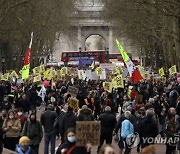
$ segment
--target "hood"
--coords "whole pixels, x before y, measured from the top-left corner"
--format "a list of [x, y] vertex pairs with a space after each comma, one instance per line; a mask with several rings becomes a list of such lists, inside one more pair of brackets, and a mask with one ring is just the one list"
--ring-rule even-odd
[[81, 111], [80, 109], [80, 114], [86, 114], [84, 115], [88, 114], [92, 114], [92, 113], [91, 109], [82, 109]]

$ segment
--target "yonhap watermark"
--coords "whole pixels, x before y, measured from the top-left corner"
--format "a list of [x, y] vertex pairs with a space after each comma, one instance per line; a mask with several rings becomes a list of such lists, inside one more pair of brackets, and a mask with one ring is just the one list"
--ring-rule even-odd
[[126, 141], [127, 146], [132, 149], [133, 148], [137, 146], [139, 144], [167, 144], [172, 146], [176, 146], [179, 141], [180, 143], [180, 138], [179, 134], [174, 134], [174, 136], [172, 137], [160, 137], [162, 136], [154, 137], [141, 137], [141, 139], [138, 133], [133, 133], [135, 134], [131, 134], [127, 136]]
[[175, 137], [154, 137], [156, 138], [150, 137], [142, 137], [142, 143], [155, 144], [166, 144], [173, 145], [177, 144], [180, 140], [179, 136]]

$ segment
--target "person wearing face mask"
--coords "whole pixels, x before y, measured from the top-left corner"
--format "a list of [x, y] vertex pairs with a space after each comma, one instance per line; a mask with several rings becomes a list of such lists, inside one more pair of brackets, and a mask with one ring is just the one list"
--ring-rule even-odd
[[22, 136], [19, 141], [19, 143], [16, 147], [16, 152], [19, 154], [35, 154], [33, 150], [32, 148], [31, 150], [30, 144], [31, 140], [26, 136]]
[[30, 118], [30, 120], [26, 122], [23, 128], [22, 135], [22, 136], [26, 136], [30, 138], [31, 142], [30, 140], [30, 145], [34, 152], [34, 154], [38, 154], [39, 152], [39, 145], [41, 141], [43, 136], [43, 132], [41, 123], [40, 122], [36, 120], [36, 115], [35, 113], [31, 113]]
[[25, 117], [22, 109], [19, 109], [17, 112], [16, 116], [20, 121], [22, 130], [21, 128], [21, 133], [22, 131], [23, 127], [26, 120], [26, 118]]
[[76, 136], [75, 129], [73, 128], [71, 128], [67, 130], [65, 137], [65, 142], [59, 145], [61, 146], [58, 147], [58, 151], [57, 149], [56, 154], [90, 154], [91, 150], [91, 145], [89, 144], [88, 143], [86, 147], [76, 147], [75, 144], [76, 140]]
[[4, 147], [6, 148], [14, 151], [17, 143], [18, 143], [20, 131], [21, 129], [21, 124], [19, 120], [19, 119], [16, 118], [15, 115], [14, 111], [10, 110], [8, 113], [8, 115], [3, 124], [3, 128], [2, 126], [4, 133], [5, 131]]

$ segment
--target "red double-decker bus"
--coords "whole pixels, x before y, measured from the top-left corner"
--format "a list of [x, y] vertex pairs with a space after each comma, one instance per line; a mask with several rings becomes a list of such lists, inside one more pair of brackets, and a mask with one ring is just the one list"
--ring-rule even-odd
[[[109, 61], [112, 62], [119, 62], [117, 61], [121, 62], [124, 62], [122, 57], [120, 53], [109, 53]], [[129, 52], [128, 55], [131, 59], [132, 61], [135, 65], [139, 65], [139, 64], [138, 60], [134, 60], [133, 61], [132, 56]]]
[[79, 59], [91, 59], [100, 63], [105, 63], [106, 61], [106, 51], [104, 50], [95, 50], [93, 51], [80, 51], [82, 52], [76, 51], [63, 51], [61, 55], [61, 61], [66, 62], [75, 61], [79, 61]]

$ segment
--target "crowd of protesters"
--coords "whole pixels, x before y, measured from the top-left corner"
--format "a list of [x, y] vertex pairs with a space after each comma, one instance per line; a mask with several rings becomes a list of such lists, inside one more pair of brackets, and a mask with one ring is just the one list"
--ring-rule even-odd
[[[156, 83], [150, 80], [141, 82], [134, 84], [127, 82], [124, 88], [113, 89], [111, 93], [110, 93], [103, 89], [102, 81], [86, 81], [75, 79], [73, 84], [71, 81], [50, 81], [48, 85], [44, 86], [42, 83], [24, 83], [18, 84], [7, 81], [0, 81], [0, 153], [2, 153], [3, 147], [20, 153], [30, 153], [39, 154], [39, 145], [44, 135], [44, 154], [52, 153], [50, 154], [64, 154], [68, 153], [77, 154], [88, 154], [91, 150], [91, 144], [88, 144], [84, 147], [75, 147], [76, 137], [75, 127], [76, 125], [76, 121], [92, 121], [97, 120], [101, 121], [101, 126], [100, 145], [97, 150], [100, 153], [105, 153], [106, 149], [110, 149], [111, 153], [115, 153], [111, 145], [114, 135], [118, 137], [118, 143], [121, 154], [124, 149], [126, 154], [130, 153], [131, 149], [127, 142], [128, 136], [137, 132], [139, 135], [140, 141], [137, 147], [137, 153], [139, 153], [152, 144], [143, 138], [156, 138], [159, 134], [161, 137], [172, 138], [177, 136], [180, 131], [180, 96], [180, 86], [176, 79], [167, 79], [166, 83], [159, 81]], [[73, 86], [80, 89], [76, 98], [79, 100], [79, 110], [75, 110], [69, 106], [68, 101], [71, 96], [67, 91], [69, 86]], [[166, 143], [166, 154], [175, 154], [176, 150], [180, 150], [179, 142], [177, 143]], [[41, 108], [44, 103], [45, 108], [39, 120], [35, 117]], [[56, 141], [57, 136], [61, 138], [61, 143], [56, 151], [55, 149]], [[42, 87], [45, 89], [45, 94], [43, 99], [39, 94]], [[105, 147], [103, 145], [104, 141], [110, 145]], [[51, 147], [49, 151], [49, 143], [51, 143]], [[136, 98], [141, 95], [140, 99]]]

